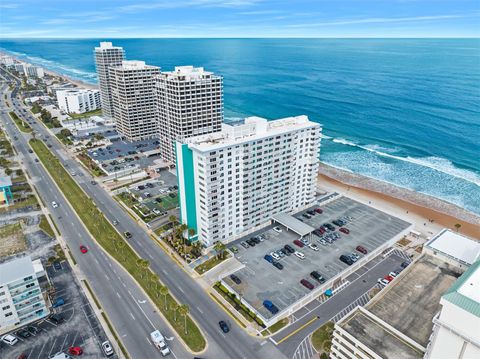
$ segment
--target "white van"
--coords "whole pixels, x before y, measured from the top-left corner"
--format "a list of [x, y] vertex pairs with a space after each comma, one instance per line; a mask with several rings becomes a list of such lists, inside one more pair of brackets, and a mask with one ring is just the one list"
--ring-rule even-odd
[[18, 341], [18, 340], [15, 336], [8, 334], [6, 335], [5, 335], [1, 338], [3, 342], [11, 346], [15, 345]]

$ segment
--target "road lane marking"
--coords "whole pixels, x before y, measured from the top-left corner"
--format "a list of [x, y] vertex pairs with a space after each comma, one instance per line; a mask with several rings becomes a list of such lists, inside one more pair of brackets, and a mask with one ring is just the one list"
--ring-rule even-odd
[[202, 314], [204, 314], [204, 313], [198, 306], [196, 307], [198, 311]]
[[120, 294], [117, 292], [116, 293], [119, 299], [120, 298], [121, 298]]
[[311, 324], [315, 321], [319, 319], [318, 317], [315, 317], [313, 318], [298, 328], [291, 332], [283, 338], [276, 342], [276, 345], [281, 344], [281, 343], [297, 333], [305, 328]]
[[135, 320], [135, 317], [134, 316], [131, 312], [129, 313], [133, 320]]

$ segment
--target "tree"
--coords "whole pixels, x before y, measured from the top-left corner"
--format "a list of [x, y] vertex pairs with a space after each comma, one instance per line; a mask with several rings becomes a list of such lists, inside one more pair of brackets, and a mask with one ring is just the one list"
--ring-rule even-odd
[[331, 349], [332, 341], [330, 340], [325, 340], [323, 344], [323, 350], [328, 353], [329, 353]]
[[[150, 264], [149, 261], [142, 258], [138, 258], [136, 262], [137, 267], [138, 267], [142, 270], [147, 270]], [[142, 271], [141, 273], [141, 278], [143, 278]]]
[[217, 258], [222, 258], [223, 260], [225, 251], [226, 247], [225, 244], [219, 241], [214, 245], [214, 248], [217, 253]]
[[182, 304], [178, 309], [179, 313], [184, 317], [185, 333], [187, 333], [187, 315], [189, 312], [189, 306], [186, 304]]
[[165, 309], [167, 309], [167, 297], [169, 293], [169, 290], [167, 286], [161, 286], [159, 290], [160, 294], [163, 296], [164, 296], [165, 305]]
[[177, 302], [176, 301], [172, 301], [172, 303], [170, 303], [170, 311], [171, 309], [174, 313], [174, 321], [176, 321], [176, 315], [177, 311], [179, 308], [179, 306]]
[[178, 222], [177, 221], [177, 219], [175, 215], [170, 215], [168, 218], [168, 219], [172, 226], [173, 228], [174, 223]]
[[189, 241], [196, 233], [196, 231], [192, 228], [188, 228], [188, 233]]
[[159, 282], [159, 278], [160, 279], [158, 275], [154, 273], [152, 273], [150, 277], [151, 286], [153, 287], [155, 284], [155, 287], [158, 287]]
[[125, 261], [125, 255], [124, 250], [126, 246], [126, 244], [123, 239], [119, 239], [114, 242], [117, 249], [118, 251], [119, 249], [122, 255], [123, 253], [123, 261]]
[[458, 232], [461, 227], [461, 224], [457, 223], [454, 225], [457, 231]]

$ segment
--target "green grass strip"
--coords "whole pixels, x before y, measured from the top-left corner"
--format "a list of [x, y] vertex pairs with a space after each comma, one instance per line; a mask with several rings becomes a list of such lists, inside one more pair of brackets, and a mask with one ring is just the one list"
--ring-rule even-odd
[[42, 213], [41, 218], [39, 225], [40, 229], [41, 229], [48, 235], [53, 238], [55, 238], [55, 235], [52, 228], [49, 223], [45, 215], [43, 215]]
[[52, 214], [48, 214], [51, 220], [51, 221], [53, 224], [59, 235], [61, 235], [61, 232], [59, 230], [57, 225], [53, 219], [54, 218], [50, 215]]
[[84, 279], [82, 281], [85, 285], [90, 294], [94, 301], [96, 305], [99, 310], [102, 310], [102, 308], [97, 298], [94, 294], [88, 282]]
[[19, 130], [25, 133], [30, 133], [32, 132], [32, 128], [24, 121], [19, 118], [15, 112], [11, 111], [10, 110], [9, 114], [12, 119], [15, 123]]
[[123, 344], [121, 340], [119, 340], [119, 338], [116, 332], [110, 322], [108, 318], [104, 312], [101, 312], [101, 314], [108, 326], [111, 332], [119, 346], [122, 352], [127, 359], [130, 358], [130, 357]]
[[119, 246], [118, 243], [125, 241], [110, 223], [81, 189], [64, 168], [56, 157], [52, 154], [41, 140], [33, 139], [29, 143], [45, 167], [69, 201], [77, 214], [99, 244], [111, 255], [131, 274], [155, 304], [179, 335], [194, 353], [201, 351], [206, 347], [206, 342], [199, 328], [187, 314], [186, 320], [171, 310], [173, 303], [180, 304], [169, 294], [164, 296], [159, 293], [159, 281], [152, 281], [152, 273], [148, 270], [143, 269], [137, 265], [138, 256], [129, 245]]

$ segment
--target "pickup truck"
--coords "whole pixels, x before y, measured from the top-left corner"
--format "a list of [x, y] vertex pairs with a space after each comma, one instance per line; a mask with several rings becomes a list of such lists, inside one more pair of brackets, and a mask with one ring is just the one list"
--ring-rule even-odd
[[150, 333], [150, 337], [153, 343], [160, 351], [162, 355], [162, 356], [166, 356], [170, 354], [170, 351], [167, 345], [166, 345], [164, 336], [161, 334], [159, 330], [155, 330], [154, 332]]

